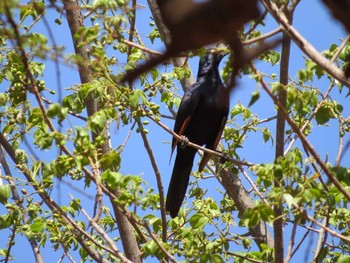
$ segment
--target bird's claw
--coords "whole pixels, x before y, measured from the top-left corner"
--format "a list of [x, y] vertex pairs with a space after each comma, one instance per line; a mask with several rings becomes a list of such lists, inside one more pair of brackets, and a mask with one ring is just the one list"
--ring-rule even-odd
[[185, 149], [189, 142], [189, 140], [186, 136], [182, 135], [181, 134], [181, 139], [179, 141], [179, 146], [181, 149]]

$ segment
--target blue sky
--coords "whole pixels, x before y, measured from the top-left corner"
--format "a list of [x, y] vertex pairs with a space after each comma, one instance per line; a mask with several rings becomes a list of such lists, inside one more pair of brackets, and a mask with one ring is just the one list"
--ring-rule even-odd
[[[317, 50], [321, 51], [328, 48], [332, 43], [340, 44], [346, 34], [341, 25], [333, 20], [321, 2], [317, 0], [303, 0], [298, 7], [295, 15], [294, 24], [301, 34], [314, 45]], [[122, 155], [121, 172], [127, 174], [142, 175], [150, 187], [154, 187], [157, 192], [155, 177], [140, 135], [133, 132], [129, 141]], [[148, 137], [161, 172], [164, 186], [166, 191], [170, 178], [173, 162], [169, 164], [171, 136], [160, 127], [151, 123], [148, 127], [149, 131]], [[264, 145], [261, 134], [250, 134], [242, 149], [237, 152], [248, 161], [256, 163], [273, 161], [274, 149], [270, 142]], [[309, 138], [324, 160], [327, 154], [332, 164], [336, 155], [337, 136], [338, 130], [333, 127], [319, 127]], [[59, 17], [58, 13], [53, 12], [47, 15], [48, 22], [53, 25], [56, 43], [65, 46], [67, 54], [74, 52], [69, 31], [63, 16], [60, 28], [53, 24], [55, 19]], [[233, 93], [231, 99], [231, 107], [240, 101], [246, 107], [250, 100], [250, 94], [257, 89], [257, 84], [245, 76], [239, 82], [239, 86]], [[68, 193], [72, 193], [75, 197], [81, 197], [83, 207], [90, 211], [93, 201], [70, 188], [62, 184], [60, 188], [55, 188], [52, 194], [53, 199], [60, 197], [62, 205], [69, 203]], [[262, 91], [260, 100], [250, 108], [252, 112], [257, 113], [260, 118], [275, 116], [275, 110], [270, 98]], [[12, 252], [16, 258], [16, 262], [31, 262], [32, 254], [26, 239], [18, 238]], [[62, 85], [64, 89], [80, 82], [77, 69], [61, 64]], [[305, 59], [297, 47], [293, 43], [292, 48], [290, 73], [291, 79], [297, 79], [297, 70], [304, 66]], [[151, 13], [145, 8], [139, 10], [137, 27], [142, 37], [146, 37], [151, 29], [148, 25]], [[55, 73], [55, 65], [47, 60], [44, 79], [49, 89], [57, 89], [57, 81]], [[112, 125], [111, 134], [114, 147], [120, 145], [125, 139], [129, 131], [130, 126], [122, 126], [118, 129]], [[204, 188], [208, 188], [208, 195], [215, 197], [219, 196], [217, 189], [223, 190], [215, 178], [200, 180], [200, 185]], [[53, 253], [49, 243], [42, 250], [45, 262], [57, 262], [59, 253]], [[272, 67], [260, 61], [256, 66], [262, 71], [279, 73], [279, 65]], [[328, 86], [328, 80], [323, 80], [312, 83], [324, 92]], [[191, 65], [195, 76], [197, 71], [198, 58], [192, 58]], [[271, 17], [266, 20], [266, 24], [273, 25], [265, 30], [267, 31], [274, 29], [276, 25]], [[51, 151], [41, 158], [52, 160], [57, 153]], [[42, 25], [38, 24], [32, 30], [47, 33]], [[173, 128], [173, 121], [161, 119], [169, 128]], [[73, 117], [69, 117], [73, 126], [82, 124]], [[341, 102], [347, 100], [344, 94], [334, 96]], [[294, 258], [293, 263], [304, 259], [303, 251], [299, 256]], [[152, 49], [162, 50], [162, 46], [158, 44], [153, 46], [146, 42]], [[348, 116], [350, 111], [346, 103], [344, 107], [344, 115]], [[5, 247], [5, 238], [0, 238], [0, 247]], [[147, 6], [146, 0], [141, 0], [139, 4]], [[9, 88], [5, 85], [0, 84], [0, 90]], [[94, 187], [88, 190], [94, 195]], [[194, 164], [193, 171], [196, 171], [198, 165]], [[58, 98], [54, 96], [47, 96], [53, 100]], [[285, 239], [289, 239], [287, 228]], [[3, 207], [0, 206], [0, 213], [4, 212]], [[245, 231], [237, 227], [237, 232]], [[271, 123], [272, 132], [275, 123]], [[76, 185], [83, 190], [83, 185]], [[182, 89], [179, 85], [179, 95]], [[7, 234], [2, 234], [2, 237], [7, 237]], [[69, 94], [69, 90], [62, 93]], [[74, 259], [79, 261], [78, 255]], [[323, 138], [327, 138], [326, 144]]]

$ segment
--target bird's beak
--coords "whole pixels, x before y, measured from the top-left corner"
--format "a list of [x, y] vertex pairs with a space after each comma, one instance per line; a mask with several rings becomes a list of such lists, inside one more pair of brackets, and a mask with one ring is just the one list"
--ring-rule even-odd
[[212, 53], [213, 53], [217, 54], [220, 60], [226, 56], [226, 55], [230, 54], [230, 52], [228, 48], [225, 46], [221, 45], [217, 47], [212, 49]]

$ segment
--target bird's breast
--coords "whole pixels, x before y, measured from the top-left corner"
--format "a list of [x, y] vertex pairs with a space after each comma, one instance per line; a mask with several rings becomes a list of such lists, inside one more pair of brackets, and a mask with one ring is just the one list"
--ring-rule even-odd
[[227, 105], [223, 105], [221, 101], [220, 96], [212, 96], [201, 99], [198, 106], [192, 116], [189, 125], [183, 134], [192, 142], [201, 145], [207, 144], [208, 141], [212, 140], [213, 135], [216, 135], [219, 131], [223, 120], [227, 115]]

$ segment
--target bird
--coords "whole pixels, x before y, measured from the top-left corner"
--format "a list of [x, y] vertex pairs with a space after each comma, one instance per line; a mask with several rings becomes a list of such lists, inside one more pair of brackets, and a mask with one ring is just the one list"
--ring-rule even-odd
[[[197, 77], [197, 81], [187, 89], [182, 99], [175, 119], [174, 132], [193, 143], [203, 146], [204, 144], [207, 149], [215, 150], [221, 138], [226, 123], [229, 110], [229, 96], [228, 89], [225, 88], [219, 74], [219, 63], [226, 54], [228, 54], [208, 52], [200, 59]], [[189, 179], [197, 149], [187, 146], [181, 145], [180, 141], [173, 137], [172, 143], [171, 156], [177, 147], [177, 152], [166, 199], [166, 210], [173, 219], [177, 216], [185, 196], [189, 182]], [[205, 152], [197, 169], [201, 172], [211, 157], [211, 155]]]

